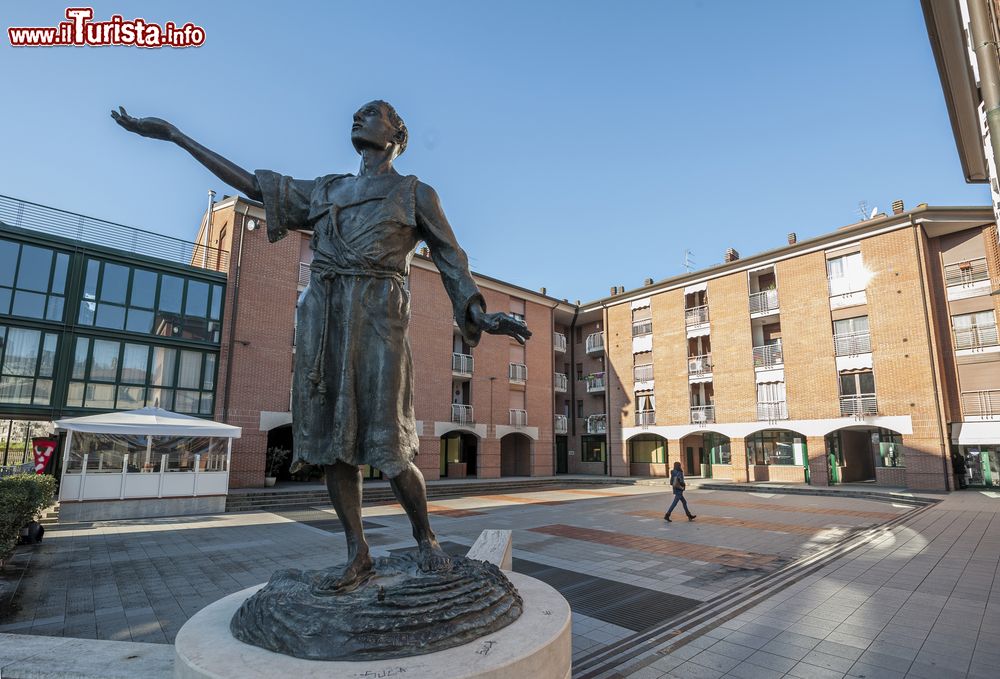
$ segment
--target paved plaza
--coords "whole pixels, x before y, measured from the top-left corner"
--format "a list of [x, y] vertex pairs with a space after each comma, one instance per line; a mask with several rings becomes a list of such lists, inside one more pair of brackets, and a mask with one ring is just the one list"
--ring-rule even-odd
[[[679, 512], [670, 525], [661, 518], [670, 492], [664, 487], [607, 485], [432, 501], [433, 524], [447, 550], [462, 554], [487, 527], [513, 529], [515, 569], [551, 583], [573, 606], [574, 674], [579, 677], [923, 677], [995, 676], [1000, 659], [992, 644], [1000, 635], [1000, 608], [989, 596], [1000, 588], [995, 578], [1000, 547], [1000, 499], [974, 492], [954, 494], [931, 506], [830, 494], [824, 496], [694, 489], [687, 494], [698, 519], [688, 523]], [[199, 609], [229, 593], [266, 580], [272, 571], [288, 567], [319, 568], [344, 560], [346, 550], [333, 509], [318, 507], [193, 517], [54, 526], [41, 546], [22, 551], [18, 559], [31, 559], [10, 611], [0, 622], [0, 633], [23, 634], [170, 644], [185, 621]], [[397, 504], [365, 507], [366, 532], [377, 556], [413, 547], [409, 523]]]

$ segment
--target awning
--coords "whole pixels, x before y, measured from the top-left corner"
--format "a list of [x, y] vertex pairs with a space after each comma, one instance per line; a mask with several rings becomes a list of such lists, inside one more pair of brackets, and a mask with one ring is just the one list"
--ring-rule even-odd
[[164, 436], [216, 437], [240, 438], [242, 428], [192, 416], [172, 412], [159, 408], [149, 407], [140, 409], [107, 413], [59, 420], [55, 422], [57, 429], [74, 432]]
[[962, 445], [1000, 445], [1000, 421], [985, 421], [983, 422], [970, 422], [952, 423], [951, 428], [951, 437], [952, 443]]

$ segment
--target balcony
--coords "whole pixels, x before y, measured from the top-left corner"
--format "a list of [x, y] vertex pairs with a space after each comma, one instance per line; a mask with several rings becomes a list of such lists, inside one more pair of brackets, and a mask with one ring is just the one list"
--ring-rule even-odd
[[589, 434], [605, 434], [607, 430], [607, 418], [605, 414], [589, 415], [586, 420], [586, 432]]
[[696, 326], [705, 324], [709, 322], [709, 310], [708, 305], [700, 305], [702, 306], [693, 307], [685, 309], [685, 323], [686, 327]]
[[862, 394], [858, 395], [846, 395], [840, 397], [840, 410], [841, 416], [872, 416], [877, 415], [877, 411], [876, 398], [875, 394]]
[[517, 363], [509, 363], [509, 381], [518, 384], [525, 384], [527, 377], [527, 369], [525, 364]]
[[964, 328], [954, 328], [955, 346], [957, 350], [982, 348], [988, 346], [996, 346], [998, 343], [998, 336], [996, 324], [992, 325], [972, 326]]
[[473, 407], [468, 405], [460, 404], [452, 404], [452, 409], [451, 418], [452, 422], [460, 424], [469, 425], [474, 423]]
[[761, 402], [757, 404], [757, 417], [758, 421], [771, 421], [788, 419], [787, 402], [783, 401], [777, 402]]
[[633, 371], [634, 382], [639, 383], [653, 381], [654, 379], [654, 369], [653, 364], [646, 364], [642, 365], [638, 365], [634, 366]]
[[758, 346], [753, 347], [753, 360], [755, 368], [769, 368], [783, 364], [782, 346], [780, 342], [774, 344]]
[[650, 317], [649, 319], [645, 319], [633, 321], [632, 326], [632, 337], [638, 337], [652, 334], [652, 320]]
[[655, 424], [655, 411], [651, 410], [647, 410], [643, 411], [636, 411], [635, 416], [636, 426], [649, 426]]
[[453, 374], [472, 377], [474, 362], [473, 357], [470, 355], [455, 352], [452, 357], [452, 370]]
[[778, 298], [776, 289], [772, 289], [755, 293], [751, 293], [749, 297], [749, 310], [751, 315], [769, 313], [778, 310]]
[[567, 339], [565, 335], [558, 332], [553, 332], [553, 350], [559, 352], [565, 352], [567, 349]]
[[526, 410], [520, 409], [509, 409], [509, 425], [517, 427], [522, 427], [527, 426], [527, 414]]
[[554, 373], [554, 379], [553, 388], [556, 393], [565, 393], [568, 389], [568, 378], [566, 374], [562, 373]]
[[554, 415], [554, 433], [558, 435], [559, 434], [568, 434], [568, 420], [567, 416], [563, 415]]
[[298, 280], [297, 282], [298, 286], [304, 287], [309, 285], [311, 274], [310, 263], [299, 262], [298, 275]]
[[1000, 390], [983, 390], [985, 391], [961, 392], [961, 398], [963, 417], [975, 417], [990, 418], [1000, 415]]
[[690, 409], [690, 420], [692, 424], [715, 423], [715, 418], [714, 405], [702, 405], [698, 406], [692, 406]]
[[835, 348], [835, 356], [851, 356], [860, 354], [871, 353], [871, 347], [870, 334], [867, 330], [859, 332], [840, 334], [834, 336]]
[[585, 341], [585, 349], [587, 354], [603, 353], [605, 347], [604, 338], [604, 332], [598, 332], [588, 335]]
[[587, 391], [589, 393], [602, 393], [606, 390], [605, 377], [605, 372], [589, 375], [585, 378]]
[[968, 285], [976, 282], [988, 280], [989, 276], [986, 258], [980, 258], [972, 260], [944, 266], [944, 270], [946, 286], [950, 287], [953, 286]]
[[705, 354], [703, 355], [693, 356], [688, 358], [688, 372], [689, 376], [697, 377], [712, 373], [712, 367], [711, 354]]

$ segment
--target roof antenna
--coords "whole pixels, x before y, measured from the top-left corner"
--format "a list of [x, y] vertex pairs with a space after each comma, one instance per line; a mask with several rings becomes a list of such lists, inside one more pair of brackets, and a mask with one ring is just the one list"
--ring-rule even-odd
[[684, 250], [684, 256], [683, 265], [687, 272], [691, 272], [694, 268], [695, 264], [693, 257], [693, 252], [689, 249]]

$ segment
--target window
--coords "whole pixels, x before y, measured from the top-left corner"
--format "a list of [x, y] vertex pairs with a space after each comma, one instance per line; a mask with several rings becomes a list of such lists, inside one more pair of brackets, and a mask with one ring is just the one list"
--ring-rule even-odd
[[854, 355], [871, 352], [871, 344], [869, 330], [869, 321], [867, 315], [834, 321], [833, 326], [835, 346], [835, 352], [837, 356]]
[[632, 336], [635, 337], [652, 334], [652, 318], [645, 318], [647, 319], [635, 320], [632, 324]]
[[650, 436], [640, 435], [629, 440], [629, 448], [630, 462], [637, 463], [664, 464], [667, 459], [667, 450], [668, 444], [666, 440], [657, 436]]
[[792, 432], [783, 430], [768, 430], [750, 435], [746, 439], [748, 459], [752, 459], [755, 465], [803, 465], [805, 458], [805, 443], [803, 439]]
[[868, 273], [864, 268], [860, 251], [837, 257], [827, 259], [827, 268], [830, 297], [864, 290], [869, 277]]
[[48, 333], [33, 329], [0, 326], [0, 403], [42, 406], [50, 405], [53, 381], [53, 371], [58, 337], [56, 333]]
[[584, 378], [583, 367], [583, 363], [576, 363], [576, 378], [578, 382]]
[[651, 394], [636, 394], [636, 408], [637, 412], [651, 411], [655, 411], [655, 395], [650, 393]]
[[603, 436], [583, 436], [581, 440], [581, 462], [605, 462], [605, 440]]
[[94, 338], [77, 337], [66, 406], [79, 408], [132, 409], [147, 406], [154, 406], [183, 413], [211, 415], [213, 410], [216, 354], [205, 352]]
[[579, 344], [583, 342], [582, 331], [582, 326], [575, 326], [575, 343]]
[[583, 418], [584, 414], [583, 401], [581, 400], [577, 400], [577, 418]]
[[882, 467], [905, 467], [905, 458], [901, 435], [890, 430], [880, 429], [871, 433], [872, 448], [875, 454], [876, 465]]
[[712, 464], [731, 465], [731, 449], [730, 440], [728, 437], [712, 432], [708, 432], [704, 434], [704, 446], [709, 450], [710, 459]]
[[998, 338], [994, 311], [983, 311], [979, 312], [952, 316], [952, 324], [955, 340], [956, 349], [969, 349], [987, 346], [994, 346], [998, 345]]
[[68, 254], [40, 247], [0, 239], [0, 314], [54, 321], [63, 321], [66, 278], [69, 261]]
[[874, 376], [872, 371], [860, 371], [852, 373], [845, 373], [840, 375], [840, 390], [841, 396], [867, 396], [875, 394]]
[[83, 325], [131, 332], [214, 342], [220, 342], [222, 301], [224, 290], [222, 285], [88, 258], [82, 299], [78, 314], [78, 322]]

